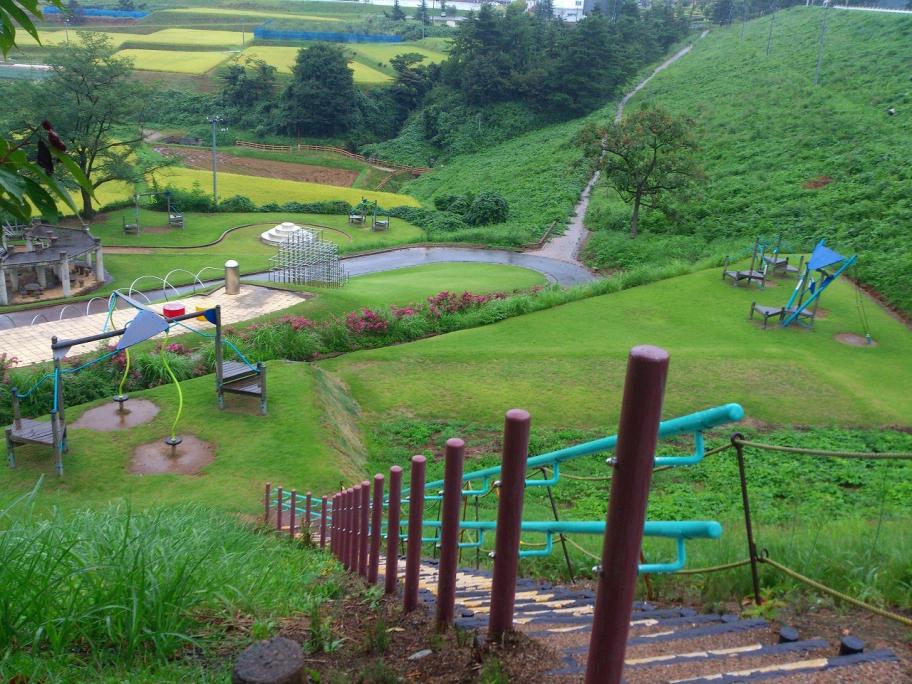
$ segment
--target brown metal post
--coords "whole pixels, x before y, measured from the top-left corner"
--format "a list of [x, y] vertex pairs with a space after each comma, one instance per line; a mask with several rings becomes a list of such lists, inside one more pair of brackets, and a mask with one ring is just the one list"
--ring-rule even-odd
[[746, 471], [743, 452], [743, 445], [739, 442], [744, 439], [742, 433], [734, 433], [731, 437], [731, 443], [735, 447], [738, 463], [741, 490], [746, 532], [748, 544], [755, 604], [759, 606], [762, 602], [760, 587], [758, 567], [758, 555], [753, 533], [749, 500], [746, 477]]
[[500, 490], [495, 541], [494, 564], [492, 579], [488, 636], [490, 640], [500, 639], [504, 633], [512, 630], [524, 494], [530, 426], [530, 414], [522, 409], [510, 409], [505, 418]]
[[382, 512], [383, 504], [384, 475], [377, 473], [374, 478], [371, 517], [370, 542], [370, 550], [367, 580], [372, 585], [377, 583], [379, 568], [379, 557], [381, 545]]
[[282, 518], [283, 514], [282, 510], [283, 498], [283, 489], [280, 485], [277, 489], [276, 518], [276, 530], [280, 531], [282, 527]]
[[271, 483], [267, 482], [265, 485], [264, 504], [264, 525], [269, 525], [270, 509]]
[[297, 496], [296, 489], [293, 489], [291, 493], [291, 502], [289, 514], [289, 536], [293, 541], [295, 537], [296, 518]]
[[386, 594], [395, 593], [397, 585], [398, 563], [400, 529], [402, 469], [398, 466], [391, 466], [390, 471], [388, 509], [387, 522], [387, 542], [385, 580], [384, 590]]
[[411, 461], [411, 477], [408, 503], [409, 507], [409, 520], [408, 524], [404, 597], [403, 606], [406, 613], [418, 608], [418, 590], [422, 545], [422, 541], [426, 458], [420, 455], [415, 455]]
[[436, 616], [436, 626], [439, 631], [445, 631], [454, 620], [459, 533], [460, 505], [462, 501], [462, 485], [464, 454], [464, 441], [453, 437], [446, 442], [443, 499], [441, 505], [440, 551], [438, 570], [438, 582]]
[[312, 493], [308, 491], [305, 496], [306, 510], [305, 517], [306, 535], [308, 540], [311, 540], [311, 531], [312, 515], [311, 511], [312, 501]]
[[368, 574], [369, 527], [370, 511], [370, 483], [365, 480], [360, 484], [360, 508], [359, 513], [360, 517], [359, 526], [360, 530], [358, 560], [358, 571], [360, 575], [366, 579]]
[[589, 684], [616, 684], [621, 681], [633, 602], [649, 492], [669, 361], [668, 352], [654, 346], [637, 346], [630, 350], [621, 411], [605, 538], [599, 575], [585, 682]]
[[321, 497], [321, 511], [320, 534], [320, 549], [323, 550], [325, 546], [327, 527], [326, 523], [327, 511], [327, 498], [325, 495]]

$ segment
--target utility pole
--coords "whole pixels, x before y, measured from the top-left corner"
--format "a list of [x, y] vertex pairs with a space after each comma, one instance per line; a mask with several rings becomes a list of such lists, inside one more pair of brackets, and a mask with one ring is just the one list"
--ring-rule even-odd
[[212, 167], [213, 201], [213, 207], [217, 208], [218, 203], [217, 186], [217, 150], [216, 146], [217, 128], [217, 124], [223, 120], [217, 115], [216, 115], [208, 118], [208, 121], [211, 125]]
[[819, 83], [822, 60], [825, 43], [825, 39], [827, 27], [828, 14], [831, 4], [827, 3], [824, 10], [821, 26], [821, 30], [818, 43], [818, 51], [816, 67], [814, 79], [814, 84], [816, 87]]
[[766, 55], [769, 56], [771, 52], [771, 48], [773, 32], [773, 28], [776, 11], [776, 7], [777, 6], [773, 5], [773, 10], [770, 21], [768, 39], [766, 51]]

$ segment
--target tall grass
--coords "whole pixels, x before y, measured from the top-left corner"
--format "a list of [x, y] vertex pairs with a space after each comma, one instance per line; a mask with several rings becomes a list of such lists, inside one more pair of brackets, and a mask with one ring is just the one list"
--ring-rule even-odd
[[192, 504], [137, 513], [121, 505], [64, 516], [58, 512], [40, 518], [32, 507], [40, 482], [33, 491], [0, 511], [0, 643], [8, 646], [0, 658], [0, 681], [10, 674], [10, 662], [27, 651], [33, 658], [62, 658], [97, 667], [166, 660], [187, 647], [204, 648], [215, 634], [211, 622], [225, 621], [240, 613], [260, 618], [306, 611], [310, 605], [338, 592], [340, 586], [331, 575], [332, 564], [325, 558], [273, 537], [258, 534], [231, 517]]

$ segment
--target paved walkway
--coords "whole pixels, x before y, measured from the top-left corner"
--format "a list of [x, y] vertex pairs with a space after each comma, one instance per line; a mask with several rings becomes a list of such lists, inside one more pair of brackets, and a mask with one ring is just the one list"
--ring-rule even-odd
[[[17, 357], [20, 366], [51, 360], [51, 337], [56, 336], [60, 339], [69, 339], [102, 333], [107, 316], [106, 312], [71, 319], [57, 320], [0, 331], [0, 350]], [[222, 308], [222, 320], [224, 324], [232, 324], [251, 319], [268, 312], [286, 308], [307, 298], [304, 294], [270, 289], [248, 285], [242, 288], [238, 296], [227, 296], [222, 288], [208, 295], [182, 297], [182, 301], [190, 312], [195, 307], [206, 308], [220, 304]], [[122, 326], [134, 315], [128, 311], [118, 310], [114, 315], [114, 324]], [[209, 323], [192, 320], [185, 323], [191, 327], [202, 330], [213, 329]], [[75, 355], [91, 350], [90, 344], [72, 350]], [[150, 305], [152, 309], [160, 312], [162, 303]]]

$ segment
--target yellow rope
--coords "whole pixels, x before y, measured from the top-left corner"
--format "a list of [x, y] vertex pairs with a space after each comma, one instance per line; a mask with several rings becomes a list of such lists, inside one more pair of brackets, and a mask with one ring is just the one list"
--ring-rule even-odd
[[733, 440], [733, 444], [745, 447], [795, 454], [819, 456], [837, 458], [883, 460], [889, 459], [904, 460], [912, 459], [912, 452], [883, 452], [879, 453], [873, 452], [833, 451], [773, 445], [743, 440]]

